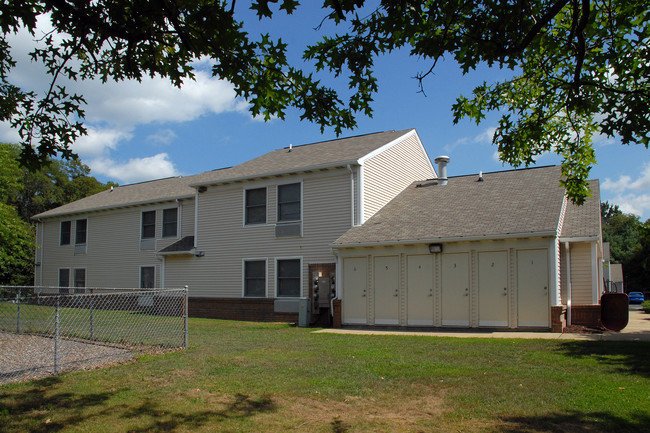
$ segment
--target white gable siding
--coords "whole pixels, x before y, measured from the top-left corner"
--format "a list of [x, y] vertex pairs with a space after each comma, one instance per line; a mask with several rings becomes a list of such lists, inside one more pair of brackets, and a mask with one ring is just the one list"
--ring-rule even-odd
[[[171, 286], [182, 283], [190, 285], [190, 295], [194, 297], [242, 297], [242, 260], [249, 258], [267, 258], [268, 297], [276, 297], [276, 259], [289, 257], [302, 259], [302, 296], [306, 296], [308, 288], [308, 265], [315, 263], [333, 263], [335, 259], [329, 245], [351, 226], [351, 192], [349, 171], [342, 169], [337, 170], [276, 178], [257, 182], [241, 183], [210, 187], [199, 196], [198, 250], [204, 253], [204, 257], [197, 257], [190, 260], [170, 258], [166, 265], [166, 285]], [[276, 238], [275, 234], [277, 185], [302, 181], [302, 237]], [[267, 225], [244, 226], [244, 190], [253, 187], [267, 186]], [[177, 277], [177, 272], [182, 272], [187, 278]]]
[[429, 179], [435, 177], [430, 161], [416, 134], [413, 132], [391, 147], [365, 161], [363, 167], [363, 184], [362, 189], [363, 205], [363, 221], [367, 220], [405, 188], [414, 181]]

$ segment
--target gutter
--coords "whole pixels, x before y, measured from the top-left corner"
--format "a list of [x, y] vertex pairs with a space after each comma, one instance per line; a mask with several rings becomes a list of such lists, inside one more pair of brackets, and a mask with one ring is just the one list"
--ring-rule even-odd
[[467, 236], [447, 237], [429, 238], [405, 240], [382, 241], [378, 241], [358, 243], [329, 244], [332, 249], [365, 247], [392, 246], [397, 246], [428, 243], [451, 242], [473, 241], [494, 240], [535, 237], [555, 237], [556, 232], [555, 230], [540, 232], [530, 232], [506, 234], [482, 235]]

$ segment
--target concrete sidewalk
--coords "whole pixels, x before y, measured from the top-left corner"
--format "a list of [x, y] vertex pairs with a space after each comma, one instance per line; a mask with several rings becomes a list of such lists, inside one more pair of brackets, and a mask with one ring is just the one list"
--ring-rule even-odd
[[646, 314], [639, 308], [632, 306], [629, 312], [629, 319], [627, 327], [620, 332], [604, 331], [600, 333], [554, 333], [542, 331], [502, 331], [471, 329], [467, 330], [444, 330], [437, 328], [431, 331], [398, 331], [388, 330], [333, 328], [314, 331], [316, 333], [354, 334], [363, 335], [393, 335], [426, 336], [462, 338], [513, 338], [536, 339], [577, 340], [608, 341], [650, 341], [650, 314]]

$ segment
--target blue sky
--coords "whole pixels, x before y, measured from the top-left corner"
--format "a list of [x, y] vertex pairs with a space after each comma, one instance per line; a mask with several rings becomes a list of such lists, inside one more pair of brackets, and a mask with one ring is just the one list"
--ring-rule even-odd
[[[267, 122], [251, 117], [246, 101], [235, 99], [231, 84], [210, 77], [208, 63], [197, 62], [197, 79], [186, 83], [180, 91], [160, 78], [144, 79], [142, 83], [128, 82], [102, 84], [95, 81], [69, 84], [70, 88], [85, 95], [88, 104], [85, 108], [89, 135], [79, 140], [73, 148], [91, 169], [93, 175], [102, 181], [112, 180], [124, 184], [170, 176], [198, 174], [203, 171], [235, 165], [264, 153], [293, 144], [299, 145], [337, 138], [332, 129], [321, 134], [319, 126], [300, 121], [298, 112], [289, 110], [285, 120], [275, 119]], [[343, 137], [380, 131], [416, 128], [431, 159], [444, 154], [452, 158], [448, 168], [449, 176], [510, 169], [499, 162], [490, 138], [498, 117], [490, 116], [478, 126], [467, 120], [453, 126], [451, 108], [458, 94], [469, 95], [473, 87], [484, 80], [489, 82], [506, 76], [506, 71], [484, 68], [463, 76], [453, 61], [443, 61], [425, 82], [426, 96], [419, 93], [415, 75], [428, 69], [430, 65], [403, 52], [396, 52], [379, 59], [375, 64], [379, 80], [379, 94], [375, 97], [373, 118], [359, 117], [357, 129], [344, 132]], [[598, 138], [595, 143], [598, 164], [593, 167], [591, 177], [600, 179], [602, 200], [617, 204], [626, 212], [637, 214], [644, 221], [650, 217], [650, 151], [641, 146], [622, 146], [617, 140]], [[314, 30], [321, 22], [324, 14], [317, 8], [306, 7], [300, 16], [288, 17], [278, 16], [272, 20], [259, 23], [253, 15], [238, 3], [240, 17], [247, 20], [249, 33], [268, 31], [283, 38], [293, 50], [290, 54], [297, 59], [306, 41], [312, 41], [331, 29], [326, 26], [318, 32]], [[26, 54], [35, 42], [28, 34], [18, 34], [11, 38], [14, 58], [20, 62], [9, 77], [16, 85], [42, 92], [45, 81], [42, 68], [26, 60]], [[18, 142], [17, 133], [6, 124], [0, 124], [0, 141]], [[559, 164], [561, 158], [550, 154], [538, 158], [537, 165]], [[345, 79], [337, 80], [324, 76], [328, 83], [341, 90], [347, 87]], [[38, 21], [41, 32], [49, 29], [47, 17]]]

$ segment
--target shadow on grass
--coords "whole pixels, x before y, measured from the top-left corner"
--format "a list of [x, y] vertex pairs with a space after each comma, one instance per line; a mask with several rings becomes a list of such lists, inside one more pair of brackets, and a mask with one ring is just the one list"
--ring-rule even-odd
[[[34, 381], [31, 388], [14, 392], [8, 391], [0, 392], [0, 406], [4, 409], [0, 415], [0, 432], [28, 431], [37, 433], [58, 431], [84, 421], [86, 417], [81, 414], [86, 408], [103, 405], [114, 393], [106, 392], [79, 395], [71, 393], [56, 393], [56, 387], [62, 381], [58, 376], [44, 379]], [[68, 415], [54, 421], [50, 421], [54, 414], [64, 412]]]
[[563, 433], [567, 432], [578, 433], [632, 433], [650, 432], [650, 415], [646, 413], [641, 413], [630, 417], [633, 421], [607, 413], [598, 412], [590, 413], [572, 411], [569, 412], [527, 417], [508, 417], [502, 418], [504, 425], [500, 426], [499, 431], [503, 433]]
[[250, 417], [256, 414], [275, 411], [277, 407], [270, 397], [264, 396], [253, 398], [243, 394], [237, 394], [233, 402], [219, 410], [207, 410], [194, 412], [189, 414], [183, 413], [174, 413], [173, 411], [161, 409], [156, 403], [149, 399], [145, 400], [138, 406], [123, 412], [121, 417], [128, 419], [136, 418], [151, 419], [141, 427], [128, 430], [132, 432], [170, 432], [182, 427], [185, 430], [198, 428], [205, 425], [222, 422], [228, 420], [236, 420]]
[[573, 341], [563, 343], [558, 350], [565, 355], [577, 358], [591, 358], [596, 360], [601, 363], [611, 366], [618, 372], [626, 374], [633, 374], [645, 377], [650, 377], [650, 362], [648, 362], [648, 353], [650, 353], [650, 343], [635, 341], [631, 342], [617, 341]]

